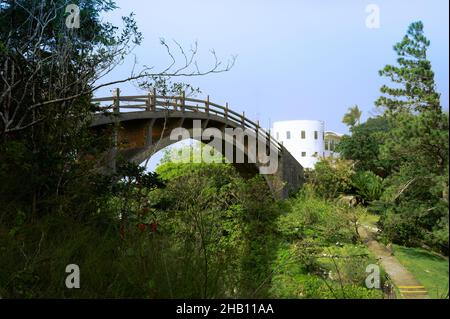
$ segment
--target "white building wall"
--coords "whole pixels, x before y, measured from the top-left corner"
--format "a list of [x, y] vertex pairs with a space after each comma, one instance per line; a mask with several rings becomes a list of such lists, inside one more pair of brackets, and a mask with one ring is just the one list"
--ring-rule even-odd
[[[304, 168], [313, 168], [319, 157], [324, 157], [324, 122], [315, 120], [295, 120], [291, 121], [278, 121], [273, 123], [272, 133], [278, 141], [282, 143]], [[304, 138], [302, 138], [302, 130], [304, 133]]]

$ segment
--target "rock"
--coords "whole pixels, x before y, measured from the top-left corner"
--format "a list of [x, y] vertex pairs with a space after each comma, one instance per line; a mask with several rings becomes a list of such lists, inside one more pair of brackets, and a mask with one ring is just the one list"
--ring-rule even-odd
[[338, 203], [345, 205], [346, 205], [349, 207], [354, 207], [358, 204], [358, 200], [356, 196], [352, 195], [343, 195], [338, 198]]

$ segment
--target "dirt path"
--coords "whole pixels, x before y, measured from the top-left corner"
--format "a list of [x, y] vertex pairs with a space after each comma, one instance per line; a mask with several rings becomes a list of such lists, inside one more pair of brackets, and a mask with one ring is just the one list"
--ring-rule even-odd
[[374, 239], [374, 231], [371, 227], [365, 226], [360, 226], [358, 230], [361, 237], [372, 253], [379, 259], [381, 264], [395, 285], [400, 291], [401, 294], [404, 299], [428, 299], [429, 296], [424, 286], [400, 263], [396, 257], [392, 255], [390, 250], [385, 246]]

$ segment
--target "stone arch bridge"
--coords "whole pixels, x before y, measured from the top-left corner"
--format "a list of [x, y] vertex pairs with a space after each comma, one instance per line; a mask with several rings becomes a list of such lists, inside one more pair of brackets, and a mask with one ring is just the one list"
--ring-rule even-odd
[[[240, 148], [245, 155], [244, 162], [237, 163], [230, 157], [226, 157], [237, 169], [240, 174], [245, 177], [250, 177], [263, 171], [265, 165], [258, 160], [254, 161], [249, 160], [250, 156], [255, 150], [249, 146], [249, 136], [253, 136], [258, 141], [264, 141], [265, 153], [273, 152], [276, 156], [277, 165], [273, 172], [263, 175], [275, 197], [285, 198], [291, 193], [296, 191], [301, 187], [304, 177], [303, 168], [284, 146], [275, 140], [270, 133], [261, 128], [258, 122], [254, 122], [242, 115], [228, 108], [228, 103], [224, 106], [211, 102], [208, 97], [204, 100], [185, 97], [184, 93], [180, 96], [160, 96], [154, 91], [147, 95], [131, 96], [121, 96], [119, 89], [115, 89], [113, 97], [96, 98], [91, 101], [98, 106], [100, 111], [95, 113], [91, 126], [93, 130], [100, 131], [109, 128], [113, 141], [106, 166], [114, 170], [116, 158], [119, 156], [125, 160], [140, 164], [159, 150], [179, 141], [170, 138], [171, 132], [178, 127], [192, 133], [197, 123], [201, 123], [201, 129], [216, 128], [226, 135], [227, 130], [240, 128], [247, 133]], [[232, 138], [233, 153], [237, 152], [239, 145]], [[191, 138], [200, 140], [205, 143], [205, 139], [191, 134]], [[226, 142], [218, 152], [225, 154]], [[257, 144], [256, 151], [262, 148]]]

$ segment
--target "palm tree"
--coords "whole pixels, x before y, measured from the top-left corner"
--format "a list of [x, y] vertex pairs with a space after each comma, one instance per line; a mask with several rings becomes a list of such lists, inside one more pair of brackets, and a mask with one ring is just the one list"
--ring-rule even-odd
[[356, 124], [358, 125], [360, 124], [360, 120], [362, 113], [362, 112], [357, 105], [354, 106], [349, 108], [348, 111], [344, 116], [342, 120], [343, 123], [351, 127], [355, 126]]

